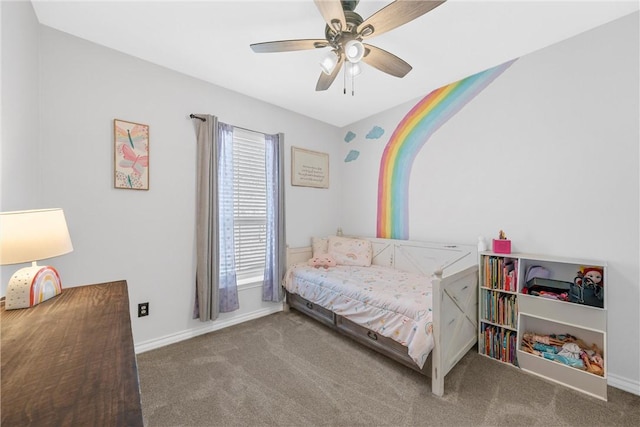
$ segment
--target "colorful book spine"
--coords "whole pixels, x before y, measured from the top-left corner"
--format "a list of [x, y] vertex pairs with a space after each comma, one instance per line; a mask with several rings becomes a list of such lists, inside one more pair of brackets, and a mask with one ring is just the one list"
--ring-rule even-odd
[[515, 295], [511, 294], [502, 294], [498, 292], [485, 292], [482, 304], [482, 318], [490, 322], [513, 328], [515, 328], [517, 323], [517, 300]]
[[485, 325], [483, 331], [484, 339], [483, 348], [484, 346], [483, 354], [495, 359], [512, 364], [517, 365], [516, 350], [516, 345], [517, 335], [515, 331], [509, 330], [491, 325]]
[[517, 364], [516, 356], [517, 340], [517, 304], [518, 280], [517, 276], [518, 270], [518, 260], [500, 256], [483, 256], [482, 272], [483, 276], [481, 286], [487, 289], [483, 291], [480, 301], [481, 317], [488, 323], [482, 323], [481, 329], [484, 342], [479, 342], [480, 352], [492, 358], [508, 363]]
[[483, 273], [484, 278], [483, 285], [486, 288], [513, 292], [517, 292], [517, 270], [518, 260], [503, 257], [485, 256], [484, 258]]

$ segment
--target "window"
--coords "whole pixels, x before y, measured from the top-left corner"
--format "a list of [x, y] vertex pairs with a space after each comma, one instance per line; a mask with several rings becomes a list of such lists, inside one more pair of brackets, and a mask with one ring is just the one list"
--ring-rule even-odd
[[242, 129], [234, 128], [233, 135], [234, 195], [234, 231], [236, 274], [239, 281], [257, 277], [262, 278], [265, 266], [266, 246], [266, 210], [267, 206], [266, 191], [265, 158], [265, 139], [263, 134]]

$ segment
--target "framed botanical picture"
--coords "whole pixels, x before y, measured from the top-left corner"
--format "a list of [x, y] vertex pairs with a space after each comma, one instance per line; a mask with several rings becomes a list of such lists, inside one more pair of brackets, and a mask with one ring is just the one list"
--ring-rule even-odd
[[149, 126], [117, 119], [114, 119], [114, 151], [115, 155], [114, 168], [114, 188], [144, 190], [149, 190]]
[[292, 147], [292, 174], [291, 172], [292, 185], [297, 186], [303, 186], [319, 188], [329, 188], [329, 154], [304, 149], [296, 147]]

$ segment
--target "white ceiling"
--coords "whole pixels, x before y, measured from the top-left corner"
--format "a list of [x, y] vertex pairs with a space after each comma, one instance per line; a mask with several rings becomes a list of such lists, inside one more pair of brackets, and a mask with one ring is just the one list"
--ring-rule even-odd
[[[277, 40], [324, 38], [324, 22], [313, 0], [155, 1], [83, 1], [33, 0], [33, 5], [40, 23], [151, 62], [314, 118], [341, 127], [426, 94], [436, 88], [517, 57], [521, 56], [638, 10], [638, 0], [615, 1], [471, 0], [450, 0], [419, 18], [367, 42], [395, 54], [413, 66], [413, 70], [403, 79], [389, 76], [365, 64], [363, 73], [355, 79], [355, 96], [343, 95], [343, 80], [341, 74], [326, 92], [315, 92], [315, 86], [320, 73], [319, 62], [326, 49], [280, 53], [254, 53], [248, 46], [252, 43]], [[391, 1], [361, 0], [355, 11], [365, 19]]]

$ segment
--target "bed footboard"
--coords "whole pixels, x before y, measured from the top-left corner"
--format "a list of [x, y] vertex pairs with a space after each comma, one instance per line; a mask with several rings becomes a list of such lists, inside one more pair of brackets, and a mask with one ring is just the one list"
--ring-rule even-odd
[[435, 344], [432, 354], [432, 392], [441, 397], [444, 392], [444, 377], [456, 364], [477, 342], [477, 307], [478, 266], [473, 266], [447, 277], [435, 275], [432, 282], [433, 290], [433, 331]]

